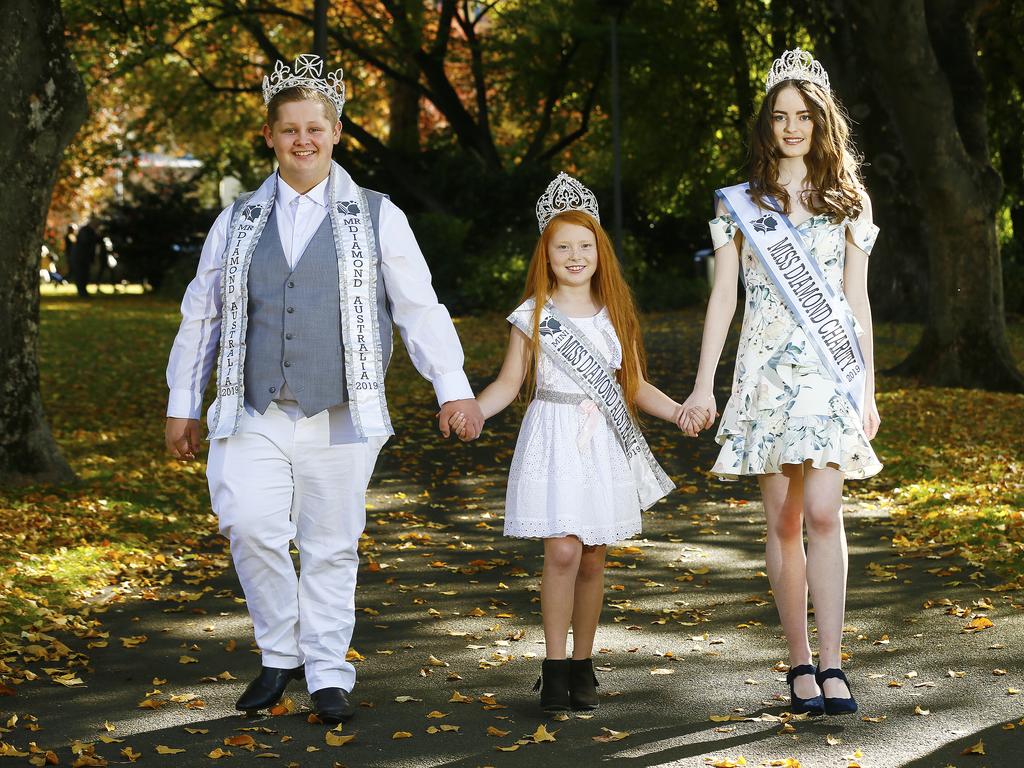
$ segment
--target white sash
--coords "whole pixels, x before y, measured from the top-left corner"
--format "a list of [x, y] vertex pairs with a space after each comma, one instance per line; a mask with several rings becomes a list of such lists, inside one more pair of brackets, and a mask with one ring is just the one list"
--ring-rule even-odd
[[764, 267], [788, 307], [836, 384], [859, 413], [863, 413], [866, 367], [861, 349], [852, 323], [838, 297], [829, 285], [798, 231], [773, 198], [766, 198], [773, 211], [759, 208], [748, 193], [749, 184], [745, 183], [715, 191], [724, 203]]
[[[542, 349], [598, 406], [610, 424], [625, 452], [637, 490], [641, 508], [646, 510], [674, 489], [674, 484], [657, 462], [628, 410], [621, 388], [608, 362], [593, 346], [587, 336], [554, 306], [549, 299], [541, 310], [540, 341]], [[507, 317], [509, 321], [529, 338], [533, 335], [532, 321], [534, 302], [531, 298]]]
[[[377, 263], [379, 258], [365, 193], [337, 163], [332, 162], [328, 192], [328, 208], [338, 260], [340, 309], [345, 356], [345, 369], [351, 413], [358, 432], [364, 437], [394, 435], [387, 408], [384, 385], [384, 362], [377, 318]], [[221, 274], [222, 317], [216, 400], [209, 419], [210, 439], [228, 438], [236, 432], [244, 402], [244, 366], [247, 317], [247, 276], [253, 253], [275, 204], [278, 177], [275, 171], [236, 212], [232, 220]]]

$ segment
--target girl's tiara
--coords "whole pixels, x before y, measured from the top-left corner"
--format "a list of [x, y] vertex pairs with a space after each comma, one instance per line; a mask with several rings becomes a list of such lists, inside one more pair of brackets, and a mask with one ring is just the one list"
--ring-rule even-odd
[[765, 92], [769, 92], [776, 84], [789, 80], [808, 81], [816, 84], [822, 88], [826, 93], [830, 93], [830, 84], [828, 75], [823, 66], [814, 58], [810, 52], [798, 48], [784, 52], [779, 58], [774, 61], [766, 79]]
[[333, 72], [328, 72], [326, 78], [323, 77], [324, 61], [320, 56], [313, 54], [301, 54], [295, 60], [292, 69], [278, 59], [272, 74], [264, 77], [262, 90], [265, 105], [268, 105], [274, 96], [281, 91], [293, 87], [307, 87], [318, 91], [325, 95], [334, 105], [340, 118], [345, 102], [345, 86], [343, 80], [343, 70], [340, 68]]
[[540, 232], [543, 233], [548, 223], [558, 214], [571, 210], [580, 211], [588, 214], [600, 223], [598, 203], [594, 194], [578, 180], [564, 172], [560, 172], [556, 178], [550, 183], [545, 192], [538, 201], [536, 207], [536, 213]]

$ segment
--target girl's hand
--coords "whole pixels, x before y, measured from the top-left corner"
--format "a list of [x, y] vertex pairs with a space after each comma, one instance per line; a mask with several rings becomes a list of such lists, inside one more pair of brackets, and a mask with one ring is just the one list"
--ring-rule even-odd
[[872, 440], [876, 435], [880, 426], [880, 418], [873, 395], [866, 400], [863, 421], [864, 430], [868, 440]]
[[466, 414], [460, 411], [455, 411], [449, 418], [449, 426], [459, 439], [465, 442], [468, 435], [468, 420]]
[[694, 437], [702, 430], [711, 427], [718, 415], [715, 398], [710, 391], [704, 391], [694, 390], [682, 405], [683, 414], [681, 428], [683, 432], [689, 436]]

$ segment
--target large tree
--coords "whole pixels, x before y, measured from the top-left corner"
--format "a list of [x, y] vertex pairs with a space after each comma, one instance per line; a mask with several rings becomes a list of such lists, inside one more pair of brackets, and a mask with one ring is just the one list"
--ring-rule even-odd
[[39, 313], [39, 262], [43, 228], [61, 154], [87, 113], [83, 85], [64, 45], [64, 25], [58, 0], [5, 0], [0, 9], [0, 167], [5, 169], [4, 185], [0, 190], [0, 232], [4, 233], [0, 255], [0, 468], [0, 479], [68, 480], [74, 476], [54, 442], [44, 416], [40, 394], [37, 349]]
[[1024, 391], [1024, 379], [1016, 366], [1007, 344], [1000, 254], [995, 223], [1002, 192], [1001, 178], [990, 162], [984, 85], [978, 65], [975, 29], [983, 3], [975, 0], [860, 0], [836, 3], [845, 15], [863, 63], [873, 72], [873, 83], [899, 137], [915, 183], [916, 211], [905, 214], [921, 216], [923, 244], [928, 256], [930, 289], [924, 334], [899, 370], [936, 384]]

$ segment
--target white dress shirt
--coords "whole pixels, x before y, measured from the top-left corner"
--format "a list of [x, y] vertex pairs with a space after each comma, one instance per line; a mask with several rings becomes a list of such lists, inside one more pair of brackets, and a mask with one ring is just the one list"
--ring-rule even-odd
[[[404, 213], [386, 197], [381, 204], [378, 245], [383, 279], [393, 318], [413, 363], [421, 375], [433, 384], [438, 403], [474, 397], [463, 368], [465, 355], [448, 311], [439, 301], [431, 284], [431, 274]], [[228, 206], [217, 218], [204, 243], [196, 276], [187, 288], [181, 305], [182, 321], [172, 348], [166, 373], [169, 390], [167, 417], [199, 419], [203, 393], [216, 361], [220, 335], [221, 309], [221, 268], [227, 243], [232, 207]], [[292, 270], [327, 213], [327, 179], [302, 196], [278, 177], [275, 215], [284, 253]], [[352, 435], [351, 420], [346, 404], [337, 408], [339, 439], [346, 440]]]
[[326, 216], [328, 203], [327, 192], [329, 177], [304, 194], [300, 194], [279, 177], [275, 202], [275, 213], [281, 244], [289, 267], [294, 270], [306, 247]]

